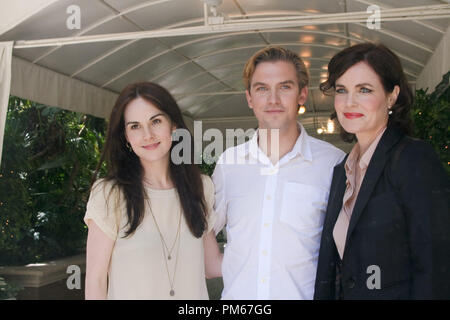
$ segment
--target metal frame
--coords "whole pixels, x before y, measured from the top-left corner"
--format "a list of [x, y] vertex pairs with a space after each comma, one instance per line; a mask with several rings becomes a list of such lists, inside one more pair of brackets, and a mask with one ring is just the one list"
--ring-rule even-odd
[[[73, 37], [68, 37], [49, 39], [17, 41], [14, 48], [26, 48], [55, 46], [86, 43], [150, 38], [169, 37], [184, 35], [195, 35], [230, 32], [254, 30], [263, 30], [287, 27], [298, 27], [308, 25], [316, 25], [340, 23], [356, 23], [365, 22], [370, 14], [366, 12], [346, 12], [348, 13], [326, 14], [288, 17], [264, 19], [249, 19], [239, 22], [231, 22], [219, 25], [200, 26], [170, 29], [120, 33]], [[422, 6], [396, 9], [385, 9], [380, 12], [384, 15], [383, 21], [419, 20], [428, 19], [440, 19], [450, 17], [450, 4], [447, 5]], [[441, 29], [436, 27], [436, 31], [443, 33]]]
[[[39, 40], [17, 41], [14, 48], [28, 48], [52, 46], [56, 46], [37, 58], [32, 62], [36, 63], [65, 45], [72, 44], [107, 41], [130, 40], [92, 60], [74, 72], [70, 77], [74, 77], [89, 68], [95, 65], [107, 57], [125, 48], [140, 39], [189, 35], [215, 34], [213, 35], [181, 43], [173, 47], [168, 46], [161, 42], [168, 49], [143, 60], [117, 75], [100, 87], [105, 87], [137, 68], [158, 57], [170, 52], [176, 53], [188, 60], [152, 77], [152, 81], [187, 64], [192, 63], [197, 59], [226, 52], [251, 48], [259, 48], [265, 45], [253, 45], [217, 50], [191, 58], [180, 54], [177, 49], [192, 44], [219, 38], [245, 34], [260, 34], [267, 46], [269, 42], [262, 36], [261, 32], [289, 32], [330, 35], [357, 42], [361, 42], [365, 40], [338, 33], [308, 30], [279, 29], [284, 28], [312, 25], [354, 23], [362, 27], [370, 13], [365, 12], [348, 12], [332, 14], [310, 14], [300, 13], [296, 15], [286, 11], [273, 11], [261, 13], [248, 14], [243, 11], [236, 0], [233, 0], [240, 10], [242, 15], [232, 15], [230, 19], [219, 25], [208, 25], [207, 20], [208, 13], [206, 9], [203, 19], [191, 19], [167, 26], [163, 29], [147, 31], [141, 28], [127, 18], [133, 24], [142, 30], [136, 32], [83, 36], [83, 35], [108, 22], [140, 9], [175, 0], [163, 0], [149, 1], [123, 9], [119, 11], [102, 0], [97, 0], [115, 12], [110, 16], [100, 19], [72, 37]], [[418, 21], [425, 19], [438, 19], [450, 17], [450, 4], [398, 8], [394, 8], [375, 1], [357, 0], [352, 1], [368, 5], [376, 4], [381, 8], [384, 21], [397, 21], [410, 20], [432, 30], [442, 34], [446, 31], [428, 22]], [[424, 44], [389, 30], [378, 30], [376, 31], [421, 49], [432, 54], [433, 49]], [[189, 94], [195, 96], [241, 94], [219, 79], [213, 82], [200, 88], [201, 89], [220, 82], [234, 91], [206, 93], [199, 92]], [[323, 47], [340, 50], [343, 47], [323, 44], [295, 42], [272, 43], [278, 45]], [[399, 57], [416, 65], [423, 68], [425, 64], [396, 52]], [[204, 71], [194, 75], [191, 79], [207, 74], [217, 78], [209, 71], [200, 66]], [[203, 21], [205, 26], [179, 27], [191, 24], [196, 24]], [[405, 69], [405, 73], [416, 79], [419, 76]]]

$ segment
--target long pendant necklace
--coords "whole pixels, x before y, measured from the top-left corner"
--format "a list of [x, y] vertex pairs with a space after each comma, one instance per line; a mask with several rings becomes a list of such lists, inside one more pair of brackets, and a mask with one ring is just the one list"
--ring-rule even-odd
[[[154, 221], [162, 240], [163, 245], [167, 251], [168, 252], [167, 259], [170, 260], [171, 260], [172, 254], [172, 252], [176, 243], [177, 239], [179, 235], [180, 226], [181, 218], [181, 214], [180, 216], [177, 234], [175, 239], [170, 250], [169, 249], [166, 243], [163, 238], [158, 225], [152, 211], [150, 210], [152, 214]], [[144, 177], [143, 179], [144, 183], [150, 187], [153, 185]]]
[[[177, 266], [179, 252], [180, 240], [181, 218], [181, 210], [180, 212], [177, 231], [176, 237], [171, 249], [169, 250], [164, 239], [152, 210], [150, 207], [150, 211], [158, 231], [161, 240], [163, 252], [163, 255], [165, 263], [167, 273], [171, 289], [169, 293], [171, 297], [175, 295], [174, 287], [174, 283]], [[176, 252], [175, 266], [173, 275], [171, 280], [168, 264], [168, 260], [172, 259], [171, 258], [171, 254], [174, 247], [177, 242], [178, 239], [177, 254]], [[167, 255], [167, 260], [166, 257], [166, 249], [168, 254]]]
[[181, 219], [181, 215], [180, 213], [178, 224], [177, 232], [176, 237], [172, 245], [170, 251], [163, 237], [159, 227], [153, 214], [152, 212], [152, 214], [153, 218], [162, 242], [164, 253], [167, 252], [167, 260], [171, 260], [171, 258], [172, 252], [174, 248], [178, 238], [179, 238], [180, 234]]

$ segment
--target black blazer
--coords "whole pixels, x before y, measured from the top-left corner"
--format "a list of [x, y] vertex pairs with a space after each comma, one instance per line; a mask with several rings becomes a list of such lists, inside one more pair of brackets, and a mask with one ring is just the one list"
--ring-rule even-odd
[[[432, 147], [426, 142], [410, 138], [397, 129], [387, 128], [378, 144], [365, 174], [353, 211], [349, 226], [343, 260], [339, 258], [333, 237], [333, 229], [342, 206], [343, 198], [346, 186], [345, 159], [334, 170], [327, 211], [322, 234], [314, 296], [315, 299], [426, 299], [450, 299], [450, 215], [449, 210], [450, 188], [450, 180]], [[368, 266], [379, 266], [380, 288], [369, 289], [367, 282], [373, 284], [375, 272]]]

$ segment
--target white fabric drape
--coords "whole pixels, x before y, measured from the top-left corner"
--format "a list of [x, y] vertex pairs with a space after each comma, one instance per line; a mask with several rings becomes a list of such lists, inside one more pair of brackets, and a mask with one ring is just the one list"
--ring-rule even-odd
[[11, 70], [12, 56], [13, 42], [0, 42], [0, 166], [3, 146], [3, 140], [7, 113], [9, 98], [11, 79]]
[[54, 106], [64, 109], [92, 115], [99, 117], [108, 118], [117, 97], [116, 93], [109, 91], [62, 74], [32, 63], [17, 57], [12, 57], [12, 66], [11, 94], [22, 98], [31, 100], [45, 105]]
[[437, 46], [433, 54], [417, 79], [416, 84], [416, 89], [424, 89], [429, 88], [428, 93], [433, 92], [435, 88], [442, 80], [442, 76], [447, 73], [450, 69], [450, 28], [449, 26], [446, 32]]

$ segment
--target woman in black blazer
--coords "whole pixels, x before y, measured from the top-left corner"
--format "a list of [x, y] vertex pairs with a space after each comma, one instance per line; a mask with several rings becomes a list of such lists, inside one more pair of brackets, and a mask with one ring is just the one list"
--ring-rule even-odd
[[449, 210], [450, 188], [449, 178], [432, 147], [427, 143], [410, 137], [412, 123], [410, 113], [413, 96], [397, 56], [385, 46], [379, 44], [364, 43], [347, 48], [335, 55], [328, 65], [328, 80], [320, 86], [325, 94], [333, 90], [336, 115], [342, 128], [341, 132], [346, 141], [358, 141], [353, 150], [334, 170], [326, 216], [323, 229], [314, 294], [314, 299], [450, 299], [450, 215]]

